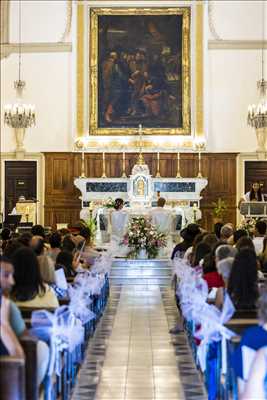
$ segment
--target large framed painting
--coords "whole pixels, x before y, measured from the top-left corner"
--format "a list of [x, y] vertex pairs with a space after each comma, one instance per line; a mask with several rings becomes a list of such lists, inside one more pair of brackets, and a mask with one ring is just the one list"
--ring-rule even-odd
[[186, 7], [179, 8], [90, 8], [90, 78], [90, 117], [89, 126], [91, 135], [116, 135], [135, 134], [137, 125], [142, 124], [144, 134], [185, 135], [190, 133], [190, 9]]

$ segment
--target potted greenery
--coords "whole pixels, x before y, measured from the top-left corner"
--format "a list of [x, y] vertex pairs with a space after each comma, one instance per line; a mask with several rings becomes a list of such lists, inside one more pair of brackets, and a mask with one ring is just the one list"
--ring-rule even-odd
[[228, 207], [226, 202], [220, 198], [217, 198], [219, 199], [216, 202], [212, 202], [213, 210], [212, 209], [213, 215], [213, 220], [214, 224], [218, 222], [222, 222], [224, 215], [226, 212]]
[[95, 218], [91, 217], [93, 216], [91, 214], [90, 216], [87, 220], [83, 222], [84, 228], [85, 226], [88, 230], [89, 236], [87, 240], [88, 242], [87, 244], [91, 243], [92, 244], [93, 244], [95, 239], [96, 233], [96, 223]]

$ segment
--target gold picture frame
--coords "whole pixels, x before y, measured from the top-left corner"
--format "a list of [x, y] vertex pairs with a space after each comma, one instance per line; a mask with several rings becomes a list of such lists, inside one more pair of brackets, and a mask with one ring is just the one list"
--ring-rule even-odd
[[181, 29], [182, 35], [181, 42], [182, 55], [180, 63], [181, 73], [181, 102], [180, 106], [181, 112], [181, 125], [167, 127], [157, 126], [151, 126], [147, 127], [144, 123], [143, 133], [146, 135], [190, 135], [191, 129], [191, 76], [190, 43], [191, 11], [190, 7], [152, 8], [114, 8], [96, 8], [90, 8], [90, 18], [89, 41], [90, 46], [89, 61], [90, 70], [89, 71], [89, 91], [90, 95], [89, 122], [89, 129], [90, 135], [105, 135], [109, 136], [122, 135], [132, 135], [136, 134], [136, 128], [142, 121], [131, 126], [113, 126], [112, 122], [109, 127], [101, 125], [99, 116], [100, 104], [99, 91], [100, 93], [99, 82], [99, 70], [101, 63], [99, 59], [99, 50], [100, 46], [99, 39], [99, 18], [105, 16], [148, 16], [152, 17], [161, 16], [182, 16]]

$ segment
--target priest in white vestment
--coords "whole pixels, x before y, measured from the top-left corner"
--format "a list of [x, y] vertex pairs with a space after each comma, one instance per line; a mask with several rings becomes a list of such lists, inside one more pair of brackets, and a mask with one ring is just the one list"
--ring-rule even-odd
[[[167, 249], [173, 248], [172, 247], [172, 237], [171, 235], [173, 230], [174, 216], [171, 210], [165, 209], [164, 207], [166, 203], [166, 201], [164, 198], [160, 197], [157, 202], [157, 207], [153, 208], [150, 213], [151, 219], [151, 223], [157, 227], [158, 231], [163, 233], [166, 235], [167, 239]], [[169, 251], [165, 252], [166, 253]]]

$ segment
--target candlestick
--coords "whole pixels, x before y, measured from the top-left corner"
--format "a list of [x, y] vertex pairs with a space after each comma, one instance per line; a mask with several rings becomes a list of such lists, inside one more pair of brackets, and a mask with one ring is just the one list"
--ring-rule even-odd
[[122, 178], [126, 178], [127, 177], [125, 169], [125, 152], [123, 152], [122, 157], [123, 155], [123, 159], [122, 172]]
[[82, 155], [81, 166], [81, 173], [80, 177], [83, 178], [85, 177], [85, 156], [84, 151], [82, 151]]
[[161, 177], [160, 172], [160, 154], [158, 151], [157, 156], [157, 170], [156, 177]]
[[180, 169], [180, 152], [178, 152], [177, 155], [177, 171], [176, 178], [181, 178]]
[[102, 176], [100, 177], [104, 178], [108, 177], [106, 176], [106, 172], [105, 157], [105, 152], [103, 152], [102, 157]]
[[199, 149], [198, 156], [198, 173], [197, 178], [201, 178], [203, 177], [201, 171], [201, 152]]

